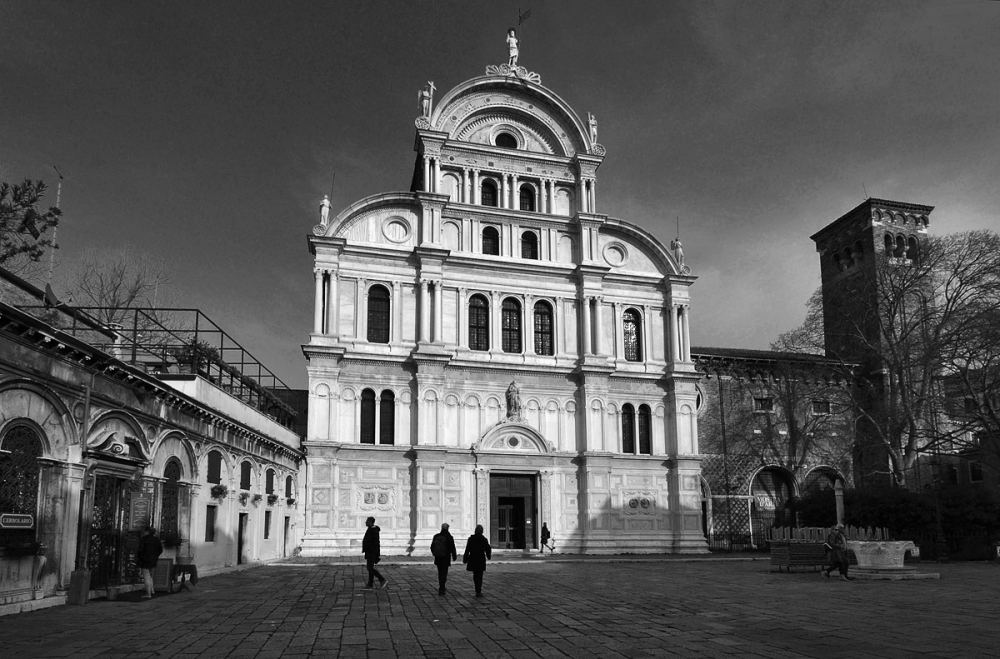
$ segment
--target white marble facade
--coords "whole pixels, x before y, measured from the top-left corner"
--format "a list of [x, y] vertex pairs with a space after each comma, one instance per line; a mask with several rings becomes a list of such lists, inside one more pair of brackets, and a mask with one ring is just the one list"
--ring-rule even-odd
[[[412, 190], [369, 196], [315, 227], [309, 245], [314, 256], [315, 316], [306, 353], [310, 391], [303, 556], [359, 553], [365, 517], [376, 516], [385, 553], [429, 554], [430, 538], [446, 520], [460, 539], [482, 523], [496, 548], [537, 549], [540, 525], [546, 521], [560, 552], [704, 552], [697, 428], [697, 374], [691, 361], [688, 328], [690, 270], [638, 225], [597, 212], [597, 171], [606, 153], [595, 134], [565, 102], [530, 75], [500, 74], [493, 72], [458, 85], [433, 105], [424, 98], [417, 124]], [[515, 400], [506, 395], [512, 381], [520, 388]]]

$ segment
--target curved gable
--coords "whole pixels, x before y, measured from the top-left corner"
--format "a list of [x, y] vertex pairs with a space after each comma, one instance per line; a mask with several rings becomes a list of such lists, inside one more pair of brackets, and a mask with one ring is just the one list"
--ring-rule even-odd
[[612, 268], [612, 272], [637, 273], [666, 276], [682, 274], [674, 258], [657, 239], [643, 229], [622, 220], [611, 219], [601, 228], [599, 238], [599, 257]]
[[573, 110], [553, 92], [539, 85], [504, 76], [483, 76], [460, 84], [439, 100], [430, 120], [430, 129], [446, 133], [453, 140], [484, 144], [493, 144], [492, 138], [498, 131], [506, 129], [519, 139], [519, 149], [571, 158], [578, 153], [592, 153], [594, 145], [583, 123]]
[[400, 247], [412, 247], [416, 245], [420, 210], [412, 193], [388, 193], [368, 197], [353, 204], [340, 213], [327, 227], [324, 236], [343, 238], [352, 243], [364, 243]]

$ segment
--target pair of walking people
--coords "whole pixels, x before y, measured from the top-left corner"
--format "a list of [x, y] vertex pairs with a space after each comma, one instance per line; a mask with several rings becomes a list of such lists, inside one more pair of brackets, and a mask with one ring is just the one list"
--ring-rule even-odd
[[847, 539], [843, 532], [844, 524], [837, 524], [830, 532], [826, 539], [825, 546], [829, 562], [829, 566], [822, 571], [825, 577], [829, 580], [832, 570], [839, 569], [841, 580], [854, 580], [854, 578], [849, 576], [849, 561], [846, 553], [847, 547]]
[[[491, 559], [492, 550], [488, 540], [483, 534], [483, 525], [477, 525], [474, 534], [468, 539], [463, 556], [463, 562], [466, 566], [466, 570], [472, 572], [476, 597], [482, 597], [483, 575], [486, 569], [486, 562]], [[453, 536], [450, 533], [448, 524], [444, 523], [441, 528], [441, 532], [435, 535], [431, 544], [431, 552], [438, 571], [439, 589], [439, 595], [445, 595], [447, 577], [451, 562], [457, 560], [457, 551]]]

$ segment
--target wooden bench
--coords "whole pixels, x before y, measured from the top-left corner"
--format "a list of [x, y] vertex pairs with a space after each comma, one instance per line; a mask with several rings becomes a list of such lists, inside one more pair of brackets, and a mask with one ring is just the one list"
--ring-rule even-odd
[[[822, 542], [800, 541], [791, 541], [771, 541], [770, 562], [771, 567], [777, 567], [779, 572], [785, 567], [790, 573], [793, 567], [802, 567], [825, 568], [830, 564]], [[853, 551], [847, 549], [846, 554], [850, 565], [857, 565], [857, 560]]]

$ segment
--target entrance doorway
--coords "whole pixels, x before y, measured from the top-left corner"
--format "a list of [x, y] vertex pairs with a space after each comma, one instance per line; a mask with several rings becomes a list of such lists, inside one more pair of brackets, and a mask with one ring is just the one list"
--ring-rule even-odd
[[289, 553], [290, 533], [290, 517], [285, 515], [284, 519], [283, 536], [283, 546], [282, 557], [287, 557]]
[[244, 551], [246, 546], [246, 541], [248, 522], [248, 513], [239, 513], [239, 520], [237, 542], [237, 564], [242, 564], [246, 562], [244, 555]]
[[87, 566], [91, 573], [91, 588], [102, 589], [113, 582], [124, 578], [129, 572], [130, 563], [134, 565], [134, 551], [130, 553], [127, 546], [130, 499], [126, 480], [112, 475], [96, 475], [94, 483], [93, 508], [88, 543]]
[[500, 549], [537, 549], [536, 525], [537, 514], [536, 497], [536, 477], [532, 475], [490, 475], [490, 488], [491, 511], [490, 520], [490, 537], [494, 547]]

